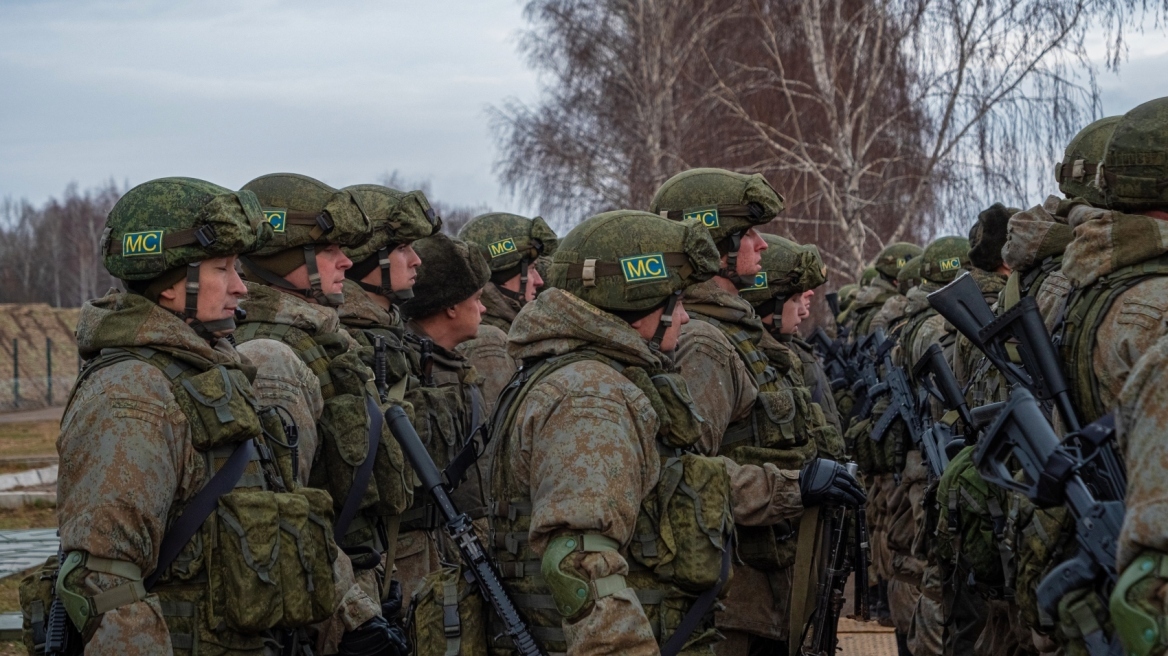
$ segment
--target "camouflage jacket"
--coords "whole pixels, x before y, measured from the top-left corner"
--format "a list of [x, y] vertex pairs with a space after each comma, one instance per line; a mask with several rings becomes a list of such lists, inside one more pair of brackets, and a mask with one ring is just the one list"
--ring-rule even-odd
[[[133, 563], [147, 576], [155, 569], [160, 542], [175, 514], [175, 509], [190, 500], [209, 479], [205, 458], [194, 447], [190, 424], [173, 395], [168, 377], [153, 365], [133, 358], [94, 371], [74, 393], [64, 418], [57, 446], [62, 461], [58, 481], [58, 510], [62, 548], [66, 551], [86, 551], [94, 556]], [[108, 347], [148, 347], [183, 359], [250, 371], [251, 365], [224, 339], [212, 347], [171, 313], [139, 296], [116, 292], [83, 306], [77, 330], [79, 352], [88, 359]], [[146, 599], [106, 612], [86, 647], [87, 653], [134, 654], [171, 653], [174, 648], [157, 594], [150, 594]], [[381, 611], [379, 605], [354, 584], [348, 561], [342, 557], [334, 560], [334, 576], [341, 601], [333, 621], [322, 627], [321, 643], [328, 651], [346, 629], [353, 629]], [[89, 595], [121, 585], [126, 579], [109, 574], [89, 573], [84, 581]], [[194, 547], [194, 542], [183, 552], [190, 561]], [[215, 642], [215, 636], [207, 633], [202, 640]], [[123, 329], [128, 324], [136, 327], [130, 334]]]
[[507, 351], [507, 331], [486, 323], [486, 317], [484, 313], [484, 323], [479, 327], [476, 337], [459, 345], [456, 350], [457, 354], [467, 359], [482, 378], [481, 387], [486, 411], [488, 415], [492, 412], [500, 393], [510, 380], [516, 369], [516, 364]]
[[406, 380], [402, 392], [416, 384], [416, 380], [410, 380], [410, 366], [407, 346], [404, 341], [404, 328], [400, 312], [393, 306], [387, 311], [368, 297], [367, 293], [355, 282], [345, 279], [343, 290], [345, 301], [336, 311], [343, 329], [361, 346], [371, 348], [365, 354], [369, 356], [364, 363], [376, 373], [377, 357], [373, 350], [377, 336], [383, 340], [384, 348], [385, 376], [384, 385], [390, 389]]
[[878, 276], [872, 280], [870, 285], [861, 289], [849, 310], [854, 331], [857, 337], [867, 335], [874, 329], [872, 322], [887, 300], [899, 295], [895, 284]]

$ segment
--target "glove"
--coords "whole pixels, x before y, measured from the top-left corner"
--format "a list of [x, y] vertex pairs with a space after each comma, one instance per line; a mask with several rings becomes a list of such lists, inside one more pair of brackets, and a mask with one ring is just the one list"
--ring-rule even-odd
[[372, 618], [353, 631], [346, 632], [343, 636], [337, 652], [339, 656], [408, 656], [410, 650], [403, 630], [399, 627], [392, 624], [383, 617], [377, 616]]
[[851, 476], [843, 465], [828, 459], [818, 458], [806, 465], [800, 472], [799, 482], [802, 504], [806, 507], [823, 504], [857, 506], [865, 502], [866, 495], [855, 479]]
[[403, 597], [400, 582], [396, 580], [391, 580], [388, 592], [382, 602], [382, 616], [390, 620], [394, 620], [398, 617], [403, 605]]

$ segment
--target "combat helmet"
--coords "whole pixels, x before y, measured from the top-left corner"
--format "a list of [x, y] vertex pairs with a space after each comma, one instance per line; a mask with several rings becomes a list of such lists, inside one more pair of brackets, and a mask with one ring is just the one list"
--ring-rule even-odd
[[402, 304], [402, 312], [408, 319], [425, 318], [468, 299], [483, 287], [490, 278], [490, 269], [478, 248], [463, 241], [438, 233], [415, 242], [414, 247], [422, 261], [414, 287], [417, 292], [414, 297]]
[[184, 310], [178, 316], [191, 321], [191, 327], [204, 338], [235, 329], [234, 318], [202, 322], [196, 318], [199, 283], [199, 264], [205, 259], [247, 254], [273, 237], [256, 196], [248, 191], [235, 192], [211, 183], [191, 178], [173, 177], [154, 180], [134, 187], [121, 197], [109, 213], [100, 246], [104, 266], [111, 275], [123, 281], [127, 290], [157, 302], [161, 291], [186, 278]]
[[[345, 271], [346, 278], [354, 281], [366, 291], [400, 302], [412, 298], [415, 291], [411, 288], [394, 291], [391, 283], [389, 253], [400, 244], [407, 244], [435, 234], [441, 229], [441, 219], [433, 209], [422, 191], [401, 192], [381, 185], [362, 184], [349, 186], [341, 189], [353, 195], [368, 215], [372, 226], [370, 237], [359, 245], [343, 248], [344, 253], [353, 261], [353, 266]], [[376, 286], [362, 281], [373, 269], [380, 267], [380, 284]]]
[[841, 313], [842, 314], [848, 310], [854, 302], [859, 291], [860, 287], [857, 283], [849, 283], [840, 287], [837, 293], [839, 301]]
[[[249, 256], [241, 258], [243, 269], [248, 278], [310, 297], [325, 305], [336, 307], [343, 302], [342, 294], [326, 294], [322, 291], [316, 260], [316, 246], [323, 245], [356, 246], [368, 239], [371, 228], [370, 217], [352, 192], [338, 190], [310, 177], [288, 173], [277, 173], [259, 177], [244, 185], [243, 190], [253, 192], [263, 206], [264, 215], [273, 230], [273, 238]], [[301, 265], [306, 264], [311, 288], [301, 290], [283, 277]]]
[[741, 290], [740, 295], [754, 306], [758, 316], [766, 316], [773, 313], [791, 297], [817, 287], [826, 281], [826, 268], [816, 246], [805, 246], [776, 235], [762, 234], [769, 247], [762, 253], [761, 262], [762, 269], [755, 277], [755, 284], [748, 288]]
[[[495, 212], [477, 216], [463, 226], [458, 235], [459, 239], [478, 247], [491, 270], [491, 281], [495, 283], [499, 292], [523, 305], [526, 301], [526, 293], [529, 269], [538, 258], [554, 256], [557, 249], [558, 239], [556, 234], [541, 217], [528, 218], [514, 214]], [[520, 287], [518, 292], [503, 288], [503, 284], [516, 276], [520, 275]]]
[[866, 287], [871, 285], [873, 281], [879, 277], [879, 273], [874, 266], [866, 267], [862, 273], [858, 284], [860, 288]]
[[699, 168], [682, 172], [667, 180], [657, 191], [650, 204], [650, 212], [674, 220], [696, 218], [701, 220], [718, 246], [719, 252], [727, 255], [727, 266], [717, 274], [728, 279], [741, 289], [754, 285], [753, 278], [742, 278], [737, 271], [737, 259], [741, 238], [750, 228], [768, 223], [785, 207], [785, 201], [760, 174], [748, 175], [715, 168]]
[[1061, 191], [1069, 198], [1081, 197], [1093, 205], [1101, 207], [1104, 203], [1104, 196], [1096, 181], [1098, 165], [1103, 158], [1110, 138], [1121, 117], [1116, 116], [1100, 119], [1090, 124], [1077, 133], [1066, 148], [1063, 160], [1055, 165], [1055, 179]]
[[615, 314], [630, 323], [664, 306], [661, 323], [649, 346], [658, 351], [666, 330], [670, 327], [673, 310], [682, 292], [691, 285], [708, 280], [718, 271], [720, 257], [715, 244], [699, 219], [674, 222], [653, 214], [632, 210], [617, 210], [596, 215], [579, 224], [561, 241], [549, 271], [549, 284], [592, 305]]
[[1168, 208], [1168, 96], [1137, 106], [1122, 117], [1116, 125], [1108, 143], [1100, 173], [1097, 177], [1103, 187], [1108, 208], [1124, 211]]
[[961, 273], [969, 269], [971, 265], [969, 257], [969, 239], [952, 235], [936, 239], [926, 247], [922, 255], [921, 270], [921, 275], [923, 279], [930, 282], [944, 284], [952, 281]]
[[922, 256], [918, 255], [907, 262], [901, 269], [897, 276], [897, 280], [898, 292], [902, 295], [907, 295], [909, 290], [920, 285], [922, 281], [921, 272]]
[[890, 282], [896, 280], [900, 269], [911, 259], [921, 254], [923, 250], [920, 246], [906, 242], [897, 242], [887, 246], [877, 255], [872, 267], [886, 280]]

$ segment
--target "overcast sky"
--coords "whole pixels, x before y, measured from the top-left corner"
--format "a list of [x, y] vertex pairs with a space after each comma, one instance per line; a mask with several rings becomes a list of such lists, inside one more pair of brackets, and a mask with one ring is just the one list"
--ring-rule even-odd
[[[517, 53], [516, 41], [523, 24], [520, 0], [242, 1], [211, 0], [187, 1], [58, 2], [50, 0], [0, 0], [0, 196], [42, 202], [75, 181], [84, 189], [110, 179], [130, 185], [168, 175], [190, 175], [235, 188], [259, 174], [295, 170], [336, 186], [373, 181], [396, 169], [404, 180], [430, 180], [434, 198], [450, 203], [520, 209], [500, 188], [490, 168], [496, 155], [485, 109], [512, 96], [531, 103], [537, 96], [536, 78]], [[1168, 93], [1168, 45], [1160, 37], [1135, 39], [1121, 76], [1101, 75], [1105, 114], [1121, 113], [1138, 103]]]

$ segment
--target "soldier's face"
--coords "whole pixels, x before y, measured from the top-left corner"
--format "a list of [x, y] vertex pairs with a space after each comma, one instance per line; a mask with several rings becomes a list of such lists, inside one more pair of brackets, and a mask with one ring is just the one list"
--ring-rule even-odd
[[452, 307], [445, 310], [452, 341], [456, 345], [476, 337], [481, 323], [481, 317], [486, 308], [481, 302], [482, 291], [481, 289], [474, 294]]
[[[740, 277], [749, 278], [761, 271], [761, 253], [769, 247], [756, 229], [752, 228], [742, 235], [738, 253], [736, 270]], [[725, 255], [723, 261], [723, 267], [727, 264]]]
[[[418, 278], [418, 265], [422, 264], [422, 260], [410, 244], [398, 244], [395, 250], [389, 251], [389, 278], [390, 286], [396, 292], [400, 292], [404, 289], [409, 289]], [[372, 284], [381, 285], [381, 268], [376, 268], [366, 278], [373, 274], [378, 279]]]
[[[662, 339], [660, 350], [667, 353], [674, 351], [678, 345], [681, 326], [689, 322], [689, 317], [684, 308], [684, 303], [679, 300], [675, 305], [672, 317], [672, 324], [666, 331]], [[630, 324], [647, 342], [655, 335], [660, 323], [664, 307]]]
[[787, 300], [782, 307], [781, 324], [781, 330], [782, 334], [795, 334], [804, 316], [801, 312], [803, 307], [801, 295], [794, 295]]
[[800, 295], [801, 306], [799, 311], [801, 320], [807, 318], [810, 314], [810, 308], [811, 300], [814, 295], [814, 290], [807, 290]]
[[[321, 281], [321, 288], [324, 294], [341, 294], [344, 278], [344, 272], [352, 266], [352, 261], [346, 256], [338, 245], [330, 244], [316, 246], [316, 262]], [[310, 282], [306, 265], [301, 265], [285, 276], [287, 281], [299, 287], [306, 289], [310, 287]]]
[[[236, 256], [221, 257], [201, 261], [199, 268], [199, 286], [196, 317], [199, 321], [215, 321], [231, 317], [238, 306], [240, 300], [246, 296], [247, 290], [236, 270]], [[185, 309], [186, 289], [186, 278], [160, 293], [159, 304], [180, 313]]]
[[[534, 266], [529, 266], [528, 271], [528, 278], [524, 296], [527, 302], [533, 301], [538, 292], [544, 285], [544, 281], [539, 273]], [[520, 292], [521, 276], [517, 274], [502, 285], [504, 288], [514, 292]]]

